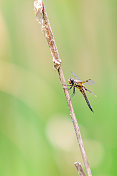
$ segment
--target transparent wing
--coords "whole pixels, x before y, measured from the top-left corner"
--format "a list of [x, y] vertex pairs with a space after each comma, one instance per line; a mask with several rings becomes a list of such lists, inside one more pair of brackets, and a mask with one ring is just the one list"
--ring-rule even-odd
[[90, 79], [89, 79], [85, 81], [80, 80], [80, 79], [77, 75], [72, 72], [71, 72], [73, 75], [74, 76], [81, 82], [84, 84], [93, 85], [94, 83], [94, 81]]
[[84, 87], [87, 92], [92, 93], [96, 98], [96, 95], [92, 92], [86, 88]]
[[78, 82], [83, 82], [81, 83], [91, 85], [95, 84], [95, 82], [93, 80], [89, 79], [85, 81], [80, 80], [80, 79], [77, 75], [72, 72], [71, 72], [73, 75], [74, 76], [80, 81]]
[[84, 84], [93, 85], [94, 83], [94, 81], [90, 79], [89, 79], [85, 81], [84, 80]]
[[81, 82], [82, 82], [78, 76], [72, 72], [71, 72], [73, 75], [74, 76]]

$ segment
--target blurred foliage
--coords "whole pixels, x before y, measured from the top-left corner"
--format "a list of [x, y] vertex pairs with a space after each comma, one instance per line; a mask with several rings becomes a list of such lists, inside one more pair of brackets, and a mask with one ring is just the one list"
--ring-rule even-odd
[[[33, 2], [26, 0], [22, 1], [6, 0], [0, 0], [0, 176], [51, 176], [78, 175], [73, 163], [77, 161], [83, 162], [81, 156], [74, 132], [67, 105], [63, 91], [57, 74], [54, 70], [50, 52], [44, 36], [41, 31], [41, 27], [36, 21], [33, 10]], [[63, 71], [67, 80], [71, 75], [71, 70], [83, 80], [90, 78], [95, 81], [95, 85], [89, 87], [97, 96], [96, 100], [92, 95], [88, 95], [89, 100], [94, 110], [94, 114], [89, 110], [81, 94], [77, 91], [76, 95], [72, 99], [73, 104], [80, 127], [93, 175], [98, 176], [115, 176], [117, 173], [116, 161], [117, 155], [117, 136], [116, 131], [117, 117], [117, 96], [116, 92], [117, 88], [117, 83], [116, 79], [117, 73], [117, 31], [116, 10], [117, 2], [113, 0], [102, 1], [88, 0], [90, 1], [63, 0], [56, 1], [53, 0], [49, 1], [45, 1], [46, 8], [51, 25], [62, 62]]]

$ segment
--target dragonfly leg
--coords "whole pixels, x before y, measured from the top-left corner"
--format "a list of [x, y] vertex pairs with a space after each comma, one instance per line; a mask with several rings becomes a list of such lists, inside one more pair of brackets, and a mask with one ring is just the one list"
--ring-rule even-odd
[[72, 98], [75, 94], [75, 87], [73, 87], [73, 94], [71, 96]]
[[65, 84], [67, 85], [63, 84], [63, 86], [73, 86], [69, 84], [70, 85]]
[[[63, 85], [63, 88], [66, 89], [67, 89], [69, 90], [73, 87], [71, 85]], [[71, 86], [69, 89], [68, 88], [67, 86]]]
[[73, 93], [75, 96], [75, 86], [73, 89]]
[[69, 90], [74, 86], [72, 86], [67, 90]]

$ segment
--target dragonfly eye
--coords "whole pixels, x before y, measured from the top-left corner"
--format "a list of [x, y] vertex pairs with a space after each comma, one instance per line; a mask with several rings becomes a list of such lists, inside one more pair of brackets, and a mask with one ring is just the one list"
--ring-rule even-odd
[[71, 78], [68, 80], [69, 84], [74, 84], [74, 80], [75, 79]]

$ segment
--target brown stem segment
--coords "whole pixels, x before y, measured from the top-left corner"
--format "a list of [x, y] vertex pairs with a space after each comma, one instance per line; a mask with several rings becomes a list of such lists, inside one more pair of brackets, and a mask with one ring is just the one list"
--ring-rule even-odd
[[53, 59], [54, 66], [57, 70], [59, 68], [61, 63], [61, 59], [60, 59], [59, 55], [55, 42], [53, 34], [51, 28], [47, 15], [44, 4], [43, 0], [38, 0], [34, 1], [34, 8], [35, 14], [37, 18], [37, 20], [41, 23], [42, 27], [42, 29], [44, 32], [45, 36], [47, 40], [48, 45], [50, 49]]
[[64, 76], [63, 71], [61, 67], [61, 59], [59, 58], [59, 54], [56, 46], [54, 38], [50, 25], [47, 15], [44, 5], [44, 4], [43, 0], [36, 0], [34, 3], [34, 8], [35, 14], [39, 22], [41, 23], [43, 31], [44, 31], [45, 35], [46, 38], [52, 55], [55, 68], [58, 70], [59, 77], [61, 82], [62, 86], [63, 87], [66, 98], [70, 112], [70, 113], [74, 127], [76, 135], [79, 145], [82, 156], [86, 171], [87, 175], [88, 176], [92, 176], [88, 161], [84, 147], [84, 146], [80, 131], [76, 117], [74, 111], [71, 101], [69, 93], [67, 88], [65, 87], [66, 83]]
[[80, 176], [86, 176], [80, 163], [79, 162], [75, 162], [74, 165], [75, 165]]

